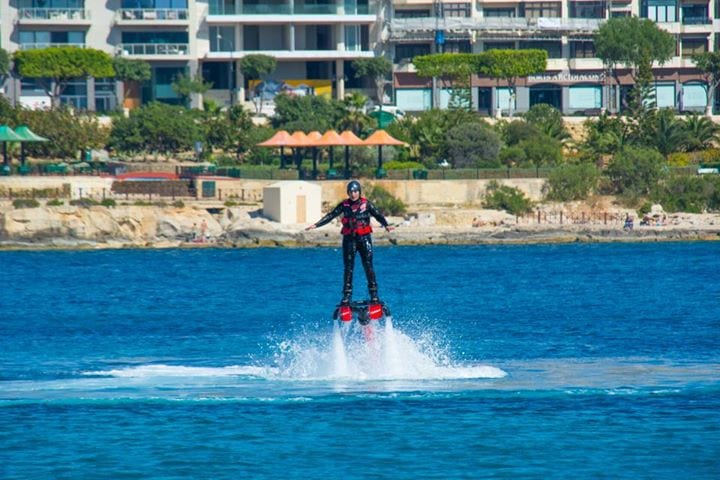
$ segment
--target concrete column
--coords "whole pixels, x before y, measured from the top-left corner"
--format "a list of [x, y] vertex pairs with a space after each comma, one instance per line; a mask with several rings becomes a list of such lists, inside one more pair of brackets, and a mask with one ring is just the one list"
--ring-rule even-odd
[[291, 51], [295, 51], [295, 25], [296, 24], [292, 23], [288, 25], [289, 45], [289, 50]]
[[565, 114], [570, 113], [570, 86], [561, 86], [561, 93], [562, 113]]
[[96, 111], [95, 92], [95, 80], [93, 77], [89, 77], [86, 84], [87, 100], [87, 109], [90, 111]]
[[[242, 104], [245, 100], [245, 80], [240, 68], [240, 63], [239, 59], [236, 63], [236, 79], [235, 77], [237, 91], [235, 97], [235, 101]], [[235, 51], [240, 52], [244, 50], [244, 33], [242, 24], [235, 27]]]
[[471, 104], [470, 106], [471, 110], [476, 111], [479, 109], [479, 96], [478, 87], [472, 87], [470, 88], [471, 98]]
[[491, 97], [490, 112], [491, 116], [496, 117], [501, 117], [501, 109], [498, 108], [497, 104], [498, 100], [497, 87], [493, 86], [491, 89]]
[[[198, 75], [199, 71], [199, 61], [195, 59], [188, 62], [188, 74], [190, 78], [194, 78]], [[192, 94], [190, 100], [191, 108], [202, 109], [203, 101], [202, 94]]]
[[336, 100], [343, 100], [345, 96], [344, 59], [336, 60], [335, 70], [336, 68]]
[[115, 91], [117, 104], [119, 108], [124, 108], [125, 90], [124, 82], [120, 80], [115, 80]]
[[516, 87], [515, 110], [513, 111], [519, 113], [528, 111], [530, 107], [530, 103], [529, 96], [530, 91], [529, 87]]
[[567, 36], [562, 36], [561, 39], [561, 57], [564, 59], [570, 59], [570, 55], [571, 55], [570, 49], [569, 40]]

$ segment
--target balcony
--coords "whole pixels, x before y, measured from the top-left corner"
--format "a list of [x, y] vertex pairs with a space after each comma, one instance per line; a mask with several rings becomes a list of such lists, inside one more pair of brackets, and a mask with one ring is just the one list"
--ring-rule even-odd
[[54, 25], [58, 24], [65, 25], [90, 25], [91, 23], [89, 11], [84, 9], [68, 8], [20, 8], [18, 12], [18, 23], [25, 25]]
[[712, 18], [705, 16], [689, 16], [687, 17], [683, 17], [682, 22], [683, 25], [712, 25]]
[[183, 59], [189, 56], [189, 44], [185, 43], [126, 43], [118, 45], [117, 49], [117, 53], [123, 56], [145, 57], [164, 58], [162, 59], [173, 58], [178, 58]]
[[188, 9], [179, 9], [175, 8], [169, 9], [149, 9], [125, 8], [117, 10], [115, 22], [119, 25], [137, 26], [152, 25], [187, 25], [189, 21], [189, 13]]
[[397, 39], [406, 38], [410, 34], [434, 32], [439, 29], [448, 32], [468, 32], [472, 31], [483, 32], [505, 33], [515, 35], [525, 33], [529, 35], [548, 32], [567, 33], [592, 33], [596, 31], [604, 20], [600, 19], [557, 18], [493, 17], [477, 18], [457, 17], [427, 17], [423, 18], [399, 18], [393, 19], [390, 25], [391, 38]]
[[81, 43], [63, 43], [41, 42], [35, 42], [33, 43], [24, 43], [20, 44], [20, 50], [24, 50], [41, 49], [53, 47], [70, 47], [85, 48], [87, 44]]
[[307, 5], [265, 4], [263, 5], [239, 5], [228, 7], [221, 5], [211, 5], [207, 23], [251, 23], [255, 24], [262, 23], [287, 23], [291, 21], [295, 23], [342, 23], [346, 22], [361, 23], [372, 23], [376, 21], [376, 10], [374, 6], [314, 5]]
[[206, 56], [207, 59], [220, 60], [233, 60], [242, 58], [246, 55], [258, 53], [274, 57], [280, 61], [290, 61], [294, 60], [301, 61], [319, 61], [342, 60], [352, 60], [360, 58], [372, 58], [375, 56], [373, 51], [344, 50], [242, 50], [244, 51], [224, 52], [209, 52]]

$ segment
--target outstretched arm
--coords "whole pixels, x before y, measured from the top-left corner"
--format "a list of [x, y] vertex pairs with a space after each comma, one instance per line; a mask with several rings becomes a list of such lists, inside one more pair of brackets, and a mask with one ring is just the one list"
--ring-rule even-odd
[[375, 206], [372, 202], [368, 201], [367, 203], [368, 207], [368, 212], [380, 223], [382, 227], [384, 227], [386, 231], [390, 232], [395, 228], [389, 225], [386, 219]]
[[342, 213], [342, 203], [339, 203], [334, 209], [323, 217], [317, 222], [308, 226], [305, 230], [311, 230], [322, 226], [328, 223], [338, 216]]

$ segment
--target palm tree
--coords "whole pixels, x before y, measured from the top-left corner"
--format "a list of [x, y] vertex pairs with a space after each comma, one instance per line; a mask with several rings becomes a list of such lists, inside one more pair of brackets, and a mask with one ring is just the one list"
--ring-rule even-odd
[[683, 126], [686, 133], [687, 150], [692, 151], [697, 151], [712, 148], [718, 140], [719, 127], [708, 117], [702, 117], [696, 114], [692, 114], [683, 122]]
[[374, 120], [365, 113], [368, 102], [368, 97], [357, 92], [351, 94], [346, 96], [343, 102], [345, 109], [345, 113], [339, 124], [340, 129], [344, 130], [348, 129], [357, 135], [361, 135], [372, 128]]
[[648, 146], [655, 147], [660, 153], [666, 157], [671, 153], [677, 152], [687, 149], [687, 144], [688, 134], [683, 122], [677, 120], [673, 111], [668, 109], [657, 112], [647, 132], [648, 136], [643, 139]]

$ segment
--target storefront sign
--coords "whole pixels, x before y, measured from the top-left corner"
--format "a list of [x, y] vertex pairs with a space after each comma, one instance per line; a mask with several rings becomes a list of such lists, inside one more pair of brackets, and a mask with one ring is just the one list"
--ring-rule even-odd
[[579, 74], [567, 72], [560, 72], [556, 74], [551, 74], [533, 75], [528, 77], [528, 82], [531, 83], [557, 82], [568, 83], [579, 83], [583, 82], [594, 83], [600, 83], [605, 81], [605, 73], [585, 73]]

